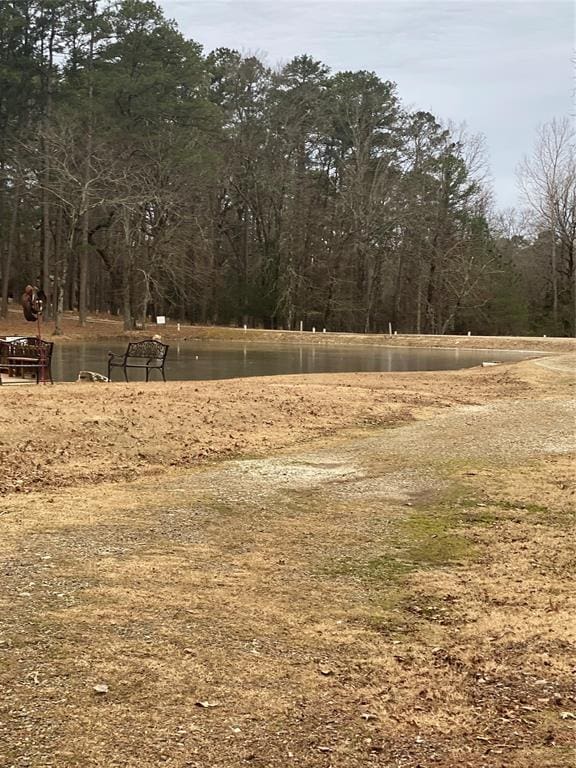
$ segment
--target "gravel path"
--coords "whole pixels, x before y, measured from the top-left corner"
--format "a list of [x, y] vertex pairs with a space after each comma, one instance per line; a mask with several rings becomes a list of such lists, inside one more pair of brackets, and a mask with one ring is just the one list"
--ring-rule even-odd
[[565, 355], [561, 357], [545, 358], [533, 361], [538, 365], [547, 369], [560, 372], [572, 373], [576, 375], [576, 355]]
[[190, 485], [217, 498], [221, 502], [240, 502], [272, 495], [282, 495], [289, 491], [318, 490], [324, 486], [328, 494], [353, 496], [357, 498], [377, 498], [407, 499], [429, 490], [439, 490], [440, 485], [433, 467], [444, 462], [470, 460], [501, 464], [544, 455], [568, 453], [576, 450], [576, 402], [568, 398], [557, 397], [539, 401], [515, 400], [480, 405], [454, 407], [431, 418], [381, 432], [376, 437], [364, 437], [313, 451], [287, 453], [264, 459], [230, 461], [216, 469], [207, 469], [169, 484], [173, 487], [180, 486], [183, 491]]

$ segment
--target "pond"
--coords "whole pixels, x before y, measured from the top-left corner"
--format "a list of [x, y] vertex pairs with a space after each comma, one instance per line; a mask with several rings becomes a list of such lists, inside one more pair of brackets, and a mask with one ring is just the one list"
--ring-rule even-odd
[[[245, 344], [210, 341], [174, 342], [170, 343], [166, 367], [167, 379], [172, 380], [207, 380], [270, 375], [343, 372], [375, 372], [445, 370], [466, 368], [479, 365], [484, 361], [517, 361], [536, 354], [515, 351], [403, 348], [391, 348], [357, 345], [272, 345], [256, 343]], [[126, 348], [125, 343], [85, 343], [55, 344], [53, 356], [53, 375], [55, 381], [73, 381], [81, 369], [106, 374], [108, 350], [122, 354]], [[128, 375], [131, 380], [144, 379], [139, 371], [131, 370]], [[113, 373], [114, 379], [122, 379], [123, 373], [117, 368]]]

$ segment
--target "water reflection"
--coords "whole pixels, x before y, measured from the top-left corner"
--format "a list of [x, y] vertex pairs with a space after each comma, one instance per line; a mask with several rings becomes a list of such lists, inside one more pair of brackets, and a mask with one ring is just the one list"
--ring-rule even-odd
[[[235, 344], [198, 341], [171, 343], [166, 368], [167, 378], [173, 380], [204, 380], [256, 376], [334, 372], [356, 372], [446, 370], [470, 367], [487, 360], [513, 361], [528, 358], [526, 353], [510, 351], [502, 352], [475, 350], [449, 350], [351, 346]], [[55, 346], [53, 358], [53, 371], [55, 380], [76, 380], [79, 370], [88, 370], [106, 374], [107, 352], [124, 353], [126, 344], [76, 343]], [[130, 380], [143, 380], [144, 376], [138, 371], [130, 370]], [[121, 371], [116, 370], [113, 375], [119, 379], [123, 376]]]

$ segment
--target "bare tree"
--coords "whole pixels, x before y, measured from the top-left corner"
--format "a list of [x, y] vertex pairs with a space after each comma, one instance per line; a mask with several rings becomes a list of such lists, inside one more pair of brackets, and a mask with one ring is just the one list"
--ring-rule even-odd
[[550, 231], [550, 278], [552, 298], [552, 318], [554, 331], [559, 332], [559, 306], [563, 279], [567, 284], [572, 297], [574, 333], [576, 334], [576, 268], [574, 254], [576, 227], [576, 154], [575, 143], [576, 135], [571, 121], [566, 117], [544, 125], [539, 129], [533, 153], [530, 158], [525, 157], [518, 170], [518, 182], [525, 203], [532, 213], [535, 228]]

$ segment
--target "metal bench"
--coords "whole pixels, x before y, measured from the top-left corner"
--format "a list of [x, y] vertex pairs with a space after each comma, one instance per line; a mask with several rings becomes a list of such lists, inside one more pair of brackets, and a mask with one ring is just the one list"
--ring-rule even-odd
[[52, 353], [54, 344], [36, 337], [21, 337], [8, 340], [0, 340], [0, 372], [8, 373], [8, 377], [18, 377], [23, 378], [30, 372], [35, 378], [37, 383], [49, 380], [53, 383], [51, 368]]
[[151, 371], [159, 371], [164, 381], [166, 381], [165, 372], [165, 363], [167, 354], [169, 347], [161, 342], [151, 339], [129, 343], [126, 352], [122, 355], [110, 352], [108, 354], [108, 380], [112, 382], [112, 368], [118, 367], [123, 369], [126, 382], [128, 382], [127, 368], [145, 369], [146, 382], [148, 382]]

